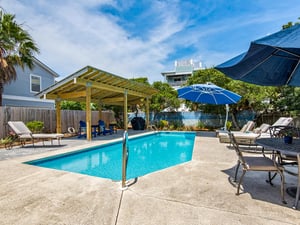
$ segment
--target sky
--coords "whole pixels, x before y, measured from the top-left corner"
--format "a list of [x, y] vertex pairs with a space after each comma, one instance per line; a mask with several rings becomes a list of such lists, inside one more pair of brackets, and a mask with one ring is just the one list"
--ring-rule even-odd
[[0, 5], [7, 13], [14, 14], [17, 22], [30, 33], [40, 50], [40, 54], [35, 56], [61, 76], [58, 80], [70, 75], [88, 65], [114, 74], [126, 78], [132, 78], [147, 77], [150, 83], [164, 80], [160, 72], [175, 71], [174, 60], [188, 60], [201, 61], [204, 68], [210, 68], [218, 65], [243, 52], [247, 51], [251, 41], [255, 40], [278, 31], [288, 22], [297, 22], [300, 15], [300, 7], [299, 0], [207, 0], [76, 0], [0, 0]]

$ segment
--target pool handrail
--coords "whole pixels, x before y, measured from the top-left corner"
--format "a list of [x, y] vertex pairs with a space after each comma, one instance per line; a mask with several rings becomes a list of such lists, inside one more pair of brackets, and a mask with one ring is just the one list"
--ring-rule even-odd
[[128, 158], [128, 132], [125, 130], [123, 134], [123, 141], [122, 158], [122, 190], [125, 190], [129, 187], [126, 184], [126, 174]]

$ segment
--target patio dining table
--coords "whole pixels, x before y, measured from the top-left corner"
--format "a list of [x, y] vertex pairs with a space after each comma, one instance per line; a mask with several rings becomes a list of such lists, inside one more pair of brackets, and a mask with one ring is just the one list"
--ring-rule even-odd
[[283, 154], [288, 154], [286, 155], [294, 156], [295, 158], [298, 156], [296, 155], [300, 153], [300, 139], [293, 139], [293, 142], [290, 144], [286, 144], [283, 139], [284, 138], [260, 138], [256, 139], [256, 144], [268, 149], [273, 150], [274, 150]]
[[[260, 138], [256, 139], [256, 144], [261, 146], [267, 149], [272, 150], [273, 150], [279, 153], [288, 155], [296, 158], [294, 159], [297, 160], [297, 154], [300, 154], [300, 139], [293, 139], [292, 143], [290, 144], [285, 143], [283, 139], [284, 138]], [[287, 187], [287, 189], [286, 190], [289, 195], [295, 198], [297, 189], [297, 187]]]

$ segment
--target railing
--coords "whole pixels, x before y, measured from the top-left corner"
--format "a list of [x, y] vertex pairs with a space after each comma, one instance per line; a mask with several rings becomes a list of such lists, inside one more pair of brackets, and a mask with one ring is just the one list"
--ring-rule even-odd
[[123, 140], [122, 163], [122, 190], [126, 190], [127, 189], [126, 180], [126, 174], [128, 159], [128, 133], [125, 129], [123, 136]]

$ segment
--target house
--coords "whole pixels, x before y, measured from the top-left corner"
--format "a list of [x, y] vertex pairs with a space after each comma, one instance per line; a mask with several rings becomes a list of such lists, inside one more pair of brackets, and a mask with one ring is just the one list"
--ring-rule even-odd
[[55, 108], [54, 100], [41, 99], [36, 96], [35, 95], [44, 89], [54, 84], [58, 74], [36, 58], [33, 59], [34, 65], [32, 71], [27, 67], [24, 68], [24, 70], [19, 66], [15, 67], [17, 75], [17, 79], [9, 84], [4, 85], [3, 99], [2, 105], [5, 106], [35, 107], [40, 108]]
[[166, 82], [171, 86], [176, 89], [178, 89], [178, 88], [186, 83], [188, 78], [193, 75], [194, 72], [199, 70], [202, 69], [202, 65], [201, 62], [196, 62], [191, 59], [189, 60], [181, 60], [175, 61], [175, 71], [161, 72], [162, 76], [164, 76], [165, 82]]

